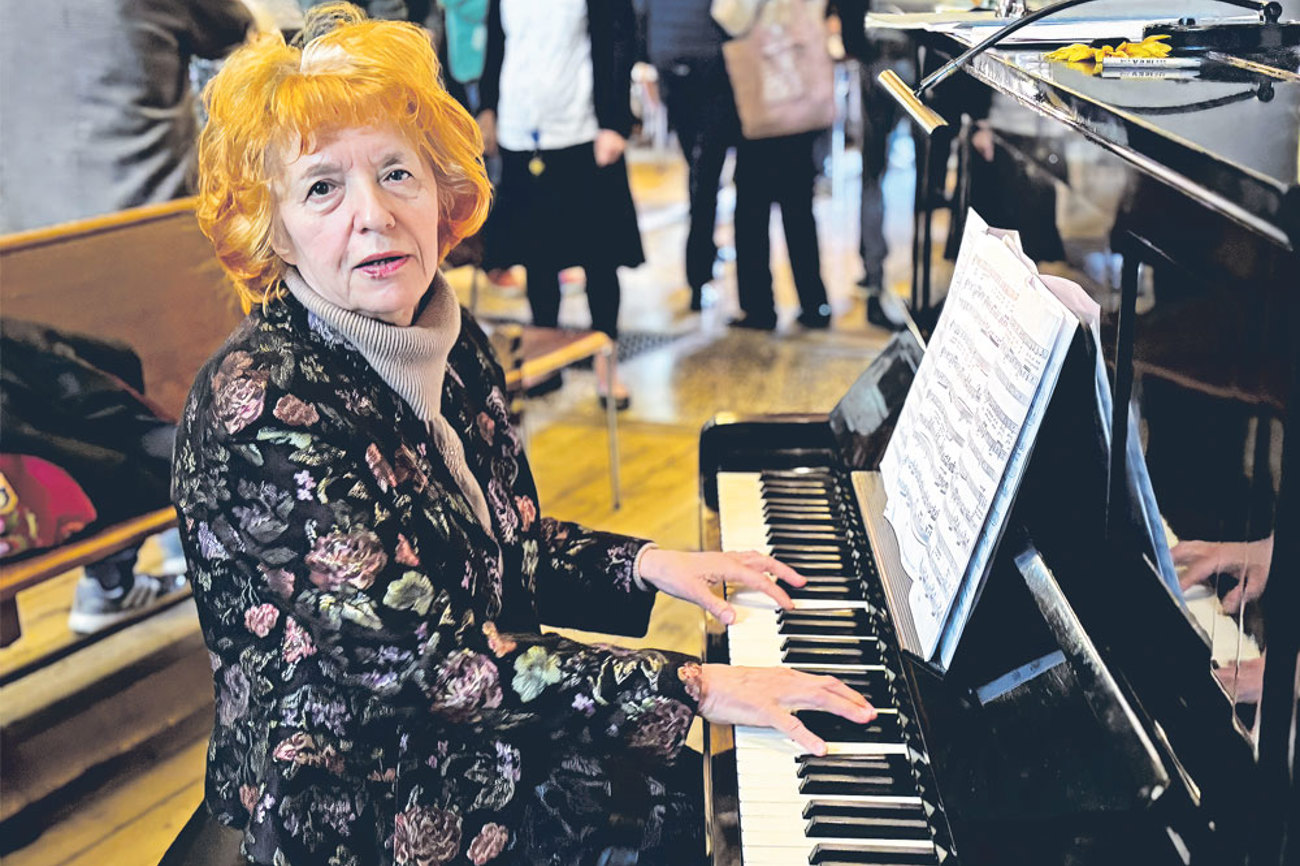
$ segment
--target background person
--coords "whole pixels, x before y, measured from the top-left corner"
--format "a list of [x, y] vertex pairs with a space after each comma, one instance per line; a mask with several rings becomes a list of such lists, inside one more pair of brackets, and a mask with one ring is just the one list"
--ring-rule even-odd
[[711, 0], [643, 0], [647, 56], [658, 72], [659, 89], [688, 165], [689, 227], [685, 251], [685, 268], [690, 291], [690, 309], [702, 310], [703, 287], [712, 281], [718, 250], [714, 240], [720, 179], [728, 149], [736, 145], [740, 135], [735, 103], [721, 48], [728, 36], [710, 15]]
[[[488, 39], [479, 118], [488, 155], [501, 151], [502, 174], [485, 237], [485, 266], [490, 269], [522, 264], [527, 272], [527, 296], [536, 326], [557, 326], [561, 299], [559, 271], [578, 265], [584, 269], [592, 327], [617, 340], [621, 290], [617, 267], [641, 265], [644, 257], [624, 156], [633, 121], [630, 104], [631, 71], [636, 51], [635, 17], [629, 0], [491, 0], [488, 11]], [[623, 409], [630, 401], [622, 383], [610, 381], [603, 357], [595, 358], [600, 401], [610, 397]]]
[[[5, 130], [0, 145], [0, 232], [15, 232], [192, 195], [197, 122], [189, 75], [191, 58], [219, 58], [244, 40], [254, 20], [240, 0], [124, 0], [108, 3], [49, 0], [45, 2], [6, 4], [5, 25], [0, 28], [0, 110]], [[52, 35], [61, 40], [58, 52], [49, 49]]]

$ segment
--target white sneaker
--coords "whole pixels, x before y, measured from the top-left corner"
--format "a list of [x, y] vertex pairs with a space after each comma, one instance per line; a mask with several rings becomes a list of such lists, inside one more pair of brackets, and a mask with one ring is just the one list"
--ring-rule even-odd
[[131, 589], [123, 591], [119, 588], [116, 593], [105, 591], [97, 581], [88, 577], [81, 578], [78, 583], [68, 621], [69, 629], [79, 634], [91, 634], [120, 622], [137, 618], [165, 605], [186, 591], [184, 575], [156, 577], [137, 573]]

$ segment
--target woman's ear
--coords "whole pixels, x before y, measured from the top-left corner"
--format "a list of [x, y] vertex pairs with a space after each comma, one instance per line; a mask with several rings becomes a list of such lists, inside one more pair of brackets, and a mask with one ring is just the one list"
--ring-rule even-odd
[[297, 265], [296, 257], [293, 246], [288, 237], [278, 216], [273, 218], [270, 239], [272, 250], [287, 264], [293, 266]]

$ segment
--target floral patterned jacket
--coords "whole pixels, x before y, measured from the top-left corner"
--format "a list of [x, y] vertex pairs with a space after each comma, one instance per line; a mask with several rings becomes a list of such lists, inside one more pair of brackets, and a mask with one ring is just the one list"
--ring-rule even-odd
[[586, 645], [539, 632], [539, 623], [629, 633], [644, 632], [654, 597], [632, 581], [633, 559], [644, 542], [539, 516], [535, 486], [503, 396], [504, 379], [481, 331], [467, 314], [448, 363], [442, 412], [464, 441], [467, 460], [489, 503], [493, 534], [485, 532], [417, 416], [340, 335], [289, 297], [249, 316], [200, 373], [184, 412], [175, 454], [173, 489], [201, 623], [213, 664], [217, 711], [208, 757], [206, 804], [221, 822], [245, 830], [245, 851], [254, 862], [282, 864], [401, 864], [566, 862], [562, 838], [591, 832], [544, 805], [563, 832], [541, 830], [529, 811], [576, 773], [588, 813], [601, 812], [600, 796], [617, 796], [609, 763], [641, 768], [612, 775], [656, 792], [653, 775], [676, 756], [697, 707], [679, 673], [690, 675], [694, 660], [677, 654]]

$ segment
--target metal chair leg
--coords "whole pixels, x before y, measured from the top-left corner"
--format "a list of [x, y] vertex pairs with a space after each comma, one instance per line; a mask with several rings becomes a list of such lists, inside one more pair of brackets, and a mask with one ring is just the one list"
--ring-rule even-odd
[[617, 346], [612, 342], [600, 350], [606, 361], [607, 379], [609, 386], [609, 393], [605, 402], [609, 451], [613, 509], [618, 510], [621, 506], [621, 496], [619, 470], [619, 458], [617, 432], [617, 406], [613, 394], [613, 383], [617, 381]]

